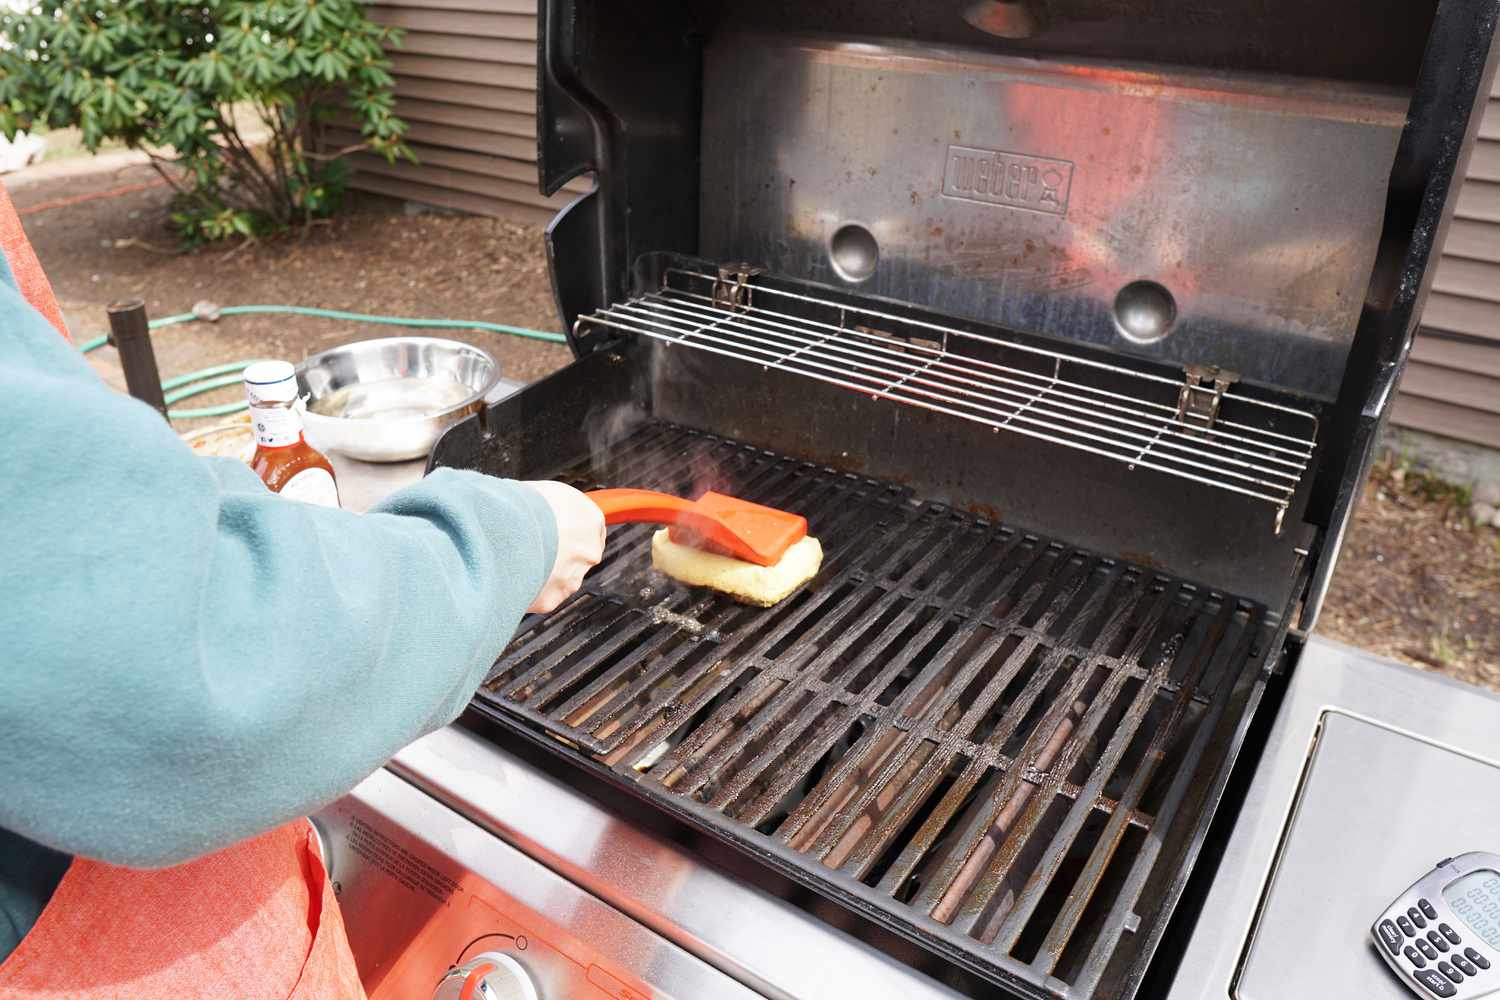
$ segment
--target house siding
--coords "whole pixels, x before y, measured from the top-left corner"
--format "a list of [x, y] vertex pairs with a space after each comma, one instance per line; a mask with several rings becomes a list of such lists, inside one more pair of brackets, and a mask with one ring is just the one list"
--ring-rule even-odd
[[1392, 414], [1392, 421], [1399, 426], [1500, 449], [1500, 80], [1498, 76], [1484, 113], [1417, 336]]
[[[373, 20], [404, 29], [403, 46], [392, 52], [397, 114], [411, 127], [406, 137], [419, 162], [386, 163], [383, 158], [363, 152], [352, 157], [356, 170], [354, 188], [473, 213], [544, 223], [587, 184], [579, 181], [552, 198], [538, 192], [536, 160], [536, 0], [393, 0], [368, 7]], [[354, 128], [334, 126], [326, 138], [334, 148], [358, 142]]]

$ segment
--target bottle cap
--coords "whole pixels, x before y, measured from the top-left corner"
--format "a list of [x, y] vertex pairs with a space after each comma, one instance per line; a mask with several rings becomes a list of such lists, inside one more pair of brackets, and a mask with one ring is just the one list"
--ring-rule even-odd
[[243, 376], [247, 397], [251, 403], [270, 402], [276, 403], [292, 401], [297, 398], [297, 384], [293, 365], [285, 361], [264, 361], [253, 363], [244, 369]]

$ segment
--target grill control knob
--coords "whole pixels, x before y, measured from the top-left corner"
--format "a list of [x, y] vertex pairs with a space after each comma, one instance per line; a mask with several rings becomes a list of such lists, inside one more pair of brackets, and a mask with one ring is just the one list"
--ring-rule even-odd
[[496, 952], [485, 952], [450, 970], [439, 983], [434, 995], [434, 1000], [539, 1000], [539, 995], [529, 975], [521, 965], [508, 955]]

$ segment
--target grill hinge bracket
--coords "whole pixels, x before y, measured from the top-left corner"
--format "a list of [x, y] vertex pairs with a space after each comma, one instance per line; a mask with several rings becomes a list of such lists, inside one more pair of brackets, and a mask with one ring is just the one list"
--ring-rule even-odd
[[1239, 374], [1208, 365], [1194, 365], [1184, 367], [1184, 383], [1179, 393], [1176, 420], [1187, 427], [1203, 430], [1211, 429], [1217, 420], [1224, 393], [1239, 378]]
[[748, 307], [750, 300], [750, 281], [765, 272], [766, 268], [741, 262], [718, 265], [718, 278], [714, 283], [712, 291], [712, 300], [715, 306], [738, 311]]

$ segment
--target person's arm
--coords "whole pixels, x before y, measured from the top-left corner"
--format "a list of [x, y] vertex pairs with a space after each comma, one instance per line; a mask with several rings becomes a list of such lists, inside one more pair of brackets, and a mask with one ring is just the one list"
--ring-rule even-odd
[[455, 718], [549, 577], [558, 543], [553, 510], [537, 489], [472, 473], [441, 470], [362, 516], [272, 496], [243, 464], [194, 456], [151, 408], [110, 390], [7, 284], [0, 285], [0, 825], [53, 848], [120, 864], [157, 867], [204, 853], [311, 811], [352, 787], [407, 742]]

